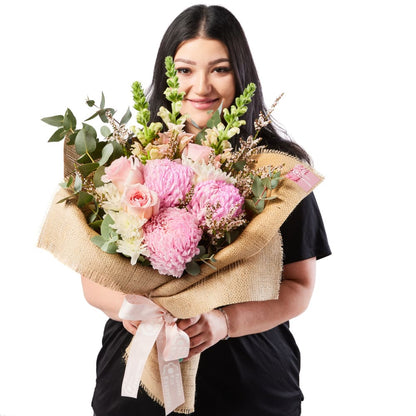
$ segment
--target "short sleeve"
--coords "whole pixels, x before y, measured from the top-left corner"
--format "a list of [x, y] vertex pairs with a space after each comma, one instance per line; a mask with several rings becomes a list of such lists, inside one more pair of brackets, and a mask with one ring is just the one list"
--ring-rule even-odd
[[318, 259], [325, 257], [331, 254], [326, 232], [320, 211], [317, 202], [313, 193], [312, 193], [302, 200], [289, 216], [281, 227], [281, 232], [283, 243], [284, 256], [283, 260], [285, 264], [303, 260], [314, 257]]

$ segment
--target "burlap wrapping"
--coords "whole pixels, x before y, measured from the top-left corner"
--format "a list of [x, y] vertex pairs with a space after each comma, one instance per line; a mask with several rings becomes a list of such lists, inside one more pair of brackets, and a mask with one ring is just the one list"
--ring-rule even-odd
[[[179, 279], [161, 275], [150, 267], [132, 266], [130, 260], [120, 255], [112, 255], [105, 253], [90, 241], [91, 237], [97, 234], [88, 225], [82, 212], [75, 204], [55, 203], [69, 194], [65, 189], [58, 191], [48, 213], [39, 238], [38, 246], [51, 252], [59, 260], [77, 272], [99, 284], [124, 293], [133, 293], [147, 296], [178, 318], [188, 318], [224, 305], [245, 302], [278, 299], [282, 267], [282, 249], [279, 228], [298, 203], [314, 189], [305, 191], [295, 182], [284, 177], [288, 172], [300, 163], [298, 159], [282, 153], [272, 151], [260, 153], [257, 157], [258, 166], [272, 165], [277, 166], [283, 165], [282, 178], [278, 186], [272, 193], [278, 195], [278, 199], [269, 201], [261, 214], [253, 218], [236, 241], [216, 254], [215, 271], [207, 265], [201, 265], [201, 273], [197, 276], [185, 275]], [[163, 405], [163, 398], [158, 367], [157, 353], [154, 347], [145, 367], [142, 379], [142, 386], [153, 399]], [[199, 357], [195, 357], [181, 365], [186, 402], [175, 411], [183, 413], [193, 412], [195, 393], [195, 380]], [[319, 183], [323, 178], [309, 166], [307, 167], [320, 177]], [[65, 174], [69, 173], [69, 169], [65, 168]]]

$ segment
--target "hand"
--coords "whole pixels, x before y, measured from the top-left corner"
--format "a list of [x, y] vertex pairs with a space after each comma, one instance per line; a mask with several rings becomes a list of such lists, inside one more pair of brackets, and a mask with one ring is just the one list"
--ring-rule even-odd
[[136, 332], [139, 325], [141, 321], [135, 321], [123, 320], [122, 322], [124, 327], [127, 331], [133, 335], [135, 335]]
[[213, 310], [209, 312], [189, 319], [182, 319], [177, 321], [178, 327], [186, 333], [190, 339], [190, 352], [187, 359], [202, 352], [227, 336], [227, 324], [224, 315], [218, 310]]

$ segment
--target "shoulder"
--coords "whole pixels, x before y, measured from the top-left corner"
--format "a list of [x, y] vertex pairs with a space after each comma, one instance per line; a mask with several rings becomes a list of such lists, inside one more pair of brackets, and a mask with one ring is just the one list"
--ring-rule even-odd
[[281, 228], [284, 254], [284, 262], [289, 263], [302, 260], [313, 257], [319, 259], [331, 254], [327, 236], [323, 220], [314, 194], [311, 193], [301, 201], [285, 221]]

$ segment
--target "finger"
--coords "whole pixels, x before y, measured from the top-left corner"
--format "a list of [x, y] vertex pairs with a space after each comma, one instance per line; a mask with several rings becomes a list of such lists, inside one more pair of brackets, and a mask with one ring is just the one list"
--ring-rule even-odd
[[201, 316], [202, 315], [198, 315], [196, 316], [191, 318], [185, 319], [181, 319], [177, 321], [177, 325], [181, 330], [185, 330], [190, 327], [196, 324], [199, 320]]
[[130, 333], [134, 336], [137, 330], [138, 324], [139, 326], [139, 321], [130, 321], [124, 320], [123, 323], [124, 328]]
[[205, 343], [209, 342], [204, 333], [201, 333], [195, 336], [191, 337], [190, 338], [190, 349], [195, 348]]

